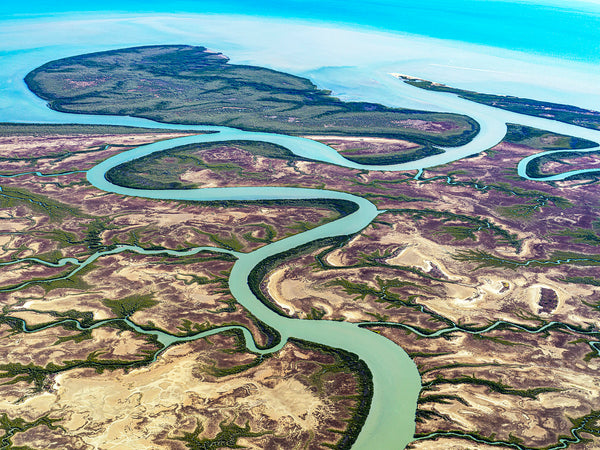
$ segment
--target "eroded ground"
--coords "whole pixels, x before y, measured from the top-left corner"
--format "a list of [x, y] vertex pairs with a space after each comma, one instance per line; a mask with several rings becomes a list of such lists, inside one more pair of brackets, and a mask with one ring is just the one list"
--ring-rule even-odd
[[[199, 204], [127, 198], [98, 191], [86, 181], [84, 171], [107, 157], [137, 145], [183, 135], [174, 133], [74, 134], [54, 128], [52, 133], [27, 134], [27, 126], [1, 137], [4, 177], [0, 178], [0, 238], [2, 271], [0, 275], [0, 377], [6, 382], [0, 385], [2, 432], [14, 446], [39, 448], [192, 448], [242, 445], [251, 448], [316, 448], [339, 444], [360, 400], [358, 376], [335, 351], [291, 342], [277, 353], [263, 356], [249, 352], [239, 331], [196, 338], [199, 334], [228, 324], [249, 329], [258, 346], [271, 346], [279, 340], [278, 333], [258, 321], [231, 296], [227, 280], [236, 256], [208, 249], [192, 255], [166, 254], [159, 250], [183, 251], [201, 246], [244, 252], [335, 219], [345, 212], [342, 204]], [[155, 331], [167, 339], [179, 339], [181, 343], [168, 348]], [[60, 175], [48, 177], [25, 173], [32, 171]], [[146, 255], [144, 249], [160, 253]], [[118, 245], [130, 245], [120, 252]]]
[[[541, 151], [580, 145], [568, 138], [513, 126], [504, 142], [482, 154], [424, 172], [417, 181], [414, 174], [351, 170], [308, 161], [288, 161], [228, 145], [186, 150], [200, 160], [201, 170], [185, 169], [173, 174], [179, 182], [197, 186], [255, 185], [267, 182], [271, 185], [318, 187], [348, 191], [365, 196], [386, 211], [360, 233], [279, 261], [258, 286], [267, 302], [275, 304], [283, 314], [302, 319], [343, 320], [359, 322], [399, 343], [414, 357], [424, 378], [418, 413], [417, 436], [424, 438], [414, 448], [488, 448], [487, 441], [502, 449], [502, 443], [518, 443], [523, 448], [552, 448], [564, 435], [573, 441], [572, 448], [592, 448], [597, 445], [598, 363], [598, 283], [600, 259], [596, 185], [593, 179], [546, 183], [522, 180], [515, 174], [519, 159]], [[378, 154], [372, 139], [367, 150], [363, 138], [327, 139], [337, 149], [362, 148], [361, 152]], [[380, 155], [390, 151], [389, 142], [381, 143]], [[572, 433], [593, 442], [578, 442]], [[160, 158], [147, 163], [160, 164]]]
[[[345, 169], [295, 157], [280, 147], [236, 142], [189, 146], [164, 152], [118, 168], [110, 174], [114, 181], [141, 187], [299, 186], [352, 192], [372, 200], [383, 212], [360, 233], [310, 246], [301, 254], [287, 255], [267, 268], [255, 288], [283, 314], [300, 319], [345, 320], [360, 323], [398, 343], [418, 363], [423, 385], [417, 412], [417, 438], [412, 448], [551, 448], [564, 438], [571, 448], [599, 447], [598, 326], [600, 322], [600, 239], [595, 178], [549, 183], [524, 181], [515, 174], [519, 159], [542, 150], [582, 147], [580, 141], [513, 126], [503, 144], [473, 157], [417, 174]], [[16, 423], [24, 430], [10, 437], [14, 445], [44, 446], [49, 440], [70, 448], [101, 448], [102, 443], [131, 447], [192, 448], [246, 446], [252, 448], [315, 448], [340, 444], [340, 434], [357, 409], [360, 378], [335, 352], [294, 342], [268, 358], [246, 351], [239, 334], [219, 334], [165, 348], [159, 339], [132, 327], [132, 323], [181, 338], [230, 324], [250, 329], [258, 345], [271, 345], [279, 338], [234, 301], [226, 284], [235, 256], [208, 250], [191, 256], [145, 255], [131, 250], [105, 255], [122, 243], [148, 250], [181, 250], [201, 246], [244, 252], [332, 220], [350, 211], [345, 204], [194, 204], [126, 198], [96, 191], [80, 172], [47, 178], [30, 175], [2, 179], [1, 261], [10, 263], [0, 276], [3, 302], [1, 376], [10, 383], [0, 386], [7, 430]], [[25, 138], [28, 148], [37, 150], [35, 164], [15, 157], [4, 173], [20, 173], [43, 167], [44, 174], [83, 170], [119, 150], [165, 136], [137, 136], [52, 137], [46, 155], [41, 137]], [[419, 144], [392, 139], [315, 136], [350, 158], [395, 158], [398, 152], [419, 150]], [[53, 267], [29, 258], [55, 263], [69, 256], [81, 263], [98, 252], [99, 257], [74, 275], [75, 264]], [[4, 140], [7, 151], [19, 141]], [[569, 168], [581, 163], [571, 154]]]
[[256, 364], [257, 356], [240, 350], [237, 336], [217, 335], [168, 349], [153, 365], [127, 371], [120, 369], [100, 373], [92, 368], [76, 368], [53, 375], [46, 381], [43, 391], [31, 395], [25, 382], [2, 386], [1, 407], [14, 421], [16, 416], [28, 424], [25, 431], [15, 435], [12, 441], [15, 446], [26, 445], [35, 448], [47, 448], [50, 442], [54, 448], [90, 449], [95, 448], [212, 448], [240, 446], [247, 448], [317, 448], [323, 443], [336, 444], [340, 435], [332, 430], [343, 430], [351, 414], [350, 408], [356, 404], [355, 392], [356, 382], [335, 357], [317, 350], [290, 343], [281, 351]]

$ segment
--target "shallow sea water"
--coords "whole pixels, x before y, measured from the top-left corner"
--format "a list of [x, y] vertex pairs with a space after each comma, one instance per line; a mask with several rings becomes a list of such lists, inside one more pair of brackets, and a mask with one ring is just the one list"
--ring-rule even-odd
[[81, 10], [82, 4], [68, 1], [49, 6], [44, 2], [35, 0], [24, 7], [13, 2], [0, 8], [0, 120], [44, 120], [43, 108], [34, 113], [27, 106], [33, 97], [24, 91], [21, 80], [28, 71], [49, 60], [86, 52], [138, 45], [169, 43], [203, 45], [226, 54], [236, 63], [260, 65], [308, 77], [322, 88], [331, 90], [343, 99], [379, 102], [388, 105], [434, 110], [439, 108], [422, 100], [418, 94], [409, 95], [396, 89], [398, 82], [388, 74], [398, 72], [477, 91], [522, 96], [600, 110], [600, 5], [594, 2], [569, 2], [568, 6], [550, 7], [551, 2], [460, 0], [455, 1], [433, 0], [421, 3], [404, 0], [370, 0], [358, 2], [299, 0], [288, 2], [263, 1], [255, 3], [239, 0], [189, 2], [174, 0], [167, 5], [154, 1], [106, 1], [94, 6], [108, 12], [67, 12]]

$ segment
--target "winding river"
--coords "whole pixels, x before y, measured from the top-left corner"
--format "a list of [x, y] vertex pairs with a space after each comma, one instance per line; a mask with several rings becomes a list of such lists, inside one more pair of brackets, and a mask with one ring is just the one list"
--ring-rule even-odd
[[[391, 341], [354, 323], [331, 321], [298, 320], [280, 316], [259, 301], [250, 290], [247, 281], [251, 270], [267, 258], [318, 239], [356, 233], [363, 229], [381, 212], [368, 200], [348, 193], [316, 189], [273, 187], [241, 187], [180, 190], [138, 190], [115, 185], [106, 180], [105, 172], [120, 164], [159, 151], [186, 144], [238, 140], [264, 141], [284, 146], [297, 155], [332, 164], [358, 169], [396, 171], [417, 170], [444, 164], [485, 150], [499, 143], [506, 134], [506, 123], [515, 123], [590, 140], [600, 144], [600, 132], [555, 121], [510, 112], [470, 102], [451, 94], [419, 90], [418, 95], [443, 110], [465, 114], [474, 118], [481, 125], [481, 131], [471, 142], [461, 147], [445, 148], [443, 153], [412, 162], [386, 166], [367, 166], [349, 161], [326, 145], [302, 138], [266, 133], [249, 132], [223, 127], [171, 125], [127, 117], [69, 115], [69, 123], [125, 125], [180, 130], [212, 131], [216, 133], [183, 137], [142, 146], [116, 155], [102, 162], [87, 172], [87, 180], [98, 189], [123, 195], [143, 197], [155, 199], [200, 201], [231, 200], [338, 199], [355, 203], [359, 207], [355, 212], [332, 222], [264, 246], [249, 253], [240, 253], [208, 247], [187, 250], [193, 252], [208, 250], [232, 254], [237, 258], [231, 272], [229, 287], [236, 300], [261, 321], [274, 328], [281, 334], [282, 341], [275, 347], [265, 350], [258, 350], [248, 330], [243, 329], [249, 349], [263, 353], [277, 351], [290, 337], [310, 341], [355, 353], [367, 364], [372, 373], [374, 389], [370, 412], [353, 448], [370, 450], [375, 442], [378, 449], [397, 449], [405, 447], [414, 437], [416, 401], [421, 387], [419, 374], [414, 363], [402, 349]], [[526, 165], [537, 156], [532, 156], [521, 161], [517, 169], [520, 176], [530, 179], [526, 174]], [[113, 252], [130, 251], [149, 254], [153, 252], [130, 246], [119, 246]], [[54, 122], [63, 122], [66, 115], [48, 110], [48, 119]], [[415, 95], [415, 88], [398, 80], [398, 90]], [[58, 261], [57, 265], [78, 264], [78, 271], [87, 262], [65, 259]], [[545, 178], [547, 180], [559, 180], [584, 171], [576, 171]], [[163, 336], [165, 349], [170, 338]], [[226, 328], [220, 328], [206, 333], [220, 332]], [[89, 258], [101, 257], [100, 252]], [[586, 151], [597, 151], [600, 146]]]

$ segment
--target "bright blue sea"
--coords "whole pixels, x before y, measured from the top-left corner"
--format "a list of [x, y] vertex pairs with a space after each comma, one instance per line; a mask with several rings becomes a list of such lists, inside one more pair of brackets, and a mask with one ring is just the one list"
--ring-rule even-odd
[[429, 0], [425, 2], [410, 0], [362, 0], [358, 1], [338, 0], [262, 0], [255, 2], [244, 0], [171, 0], [167, 2], [154, 0], [106, 0], [90, 3], [73, 0], [53, 2], [45, 0], [29, 0], [25, 2], [4, 2], [0, 9], [0, 18], [12, 18], [35, 15], [51, 15], [73, 11], [191, 13], [218, 13], [251, 15], [267, 17], [305, 19], [349, 25], [358, 25], [388, 31], [395, 31], [524, 51], [537, 54], [591, 62], [600, 62], [600, 4], [588, 2], [562, 2], [547, 0], [539, 2], [483, 0]]
[[[321, 87], [346, 100], [374, 101], [388, 105], [422, 109], [436, 109], [435, 105], [424, 103], [423, 96], [405, 92], [391, 73], [402, 73], [481, 92], [519, 96], [600, 110], [600, 0], [567, 2], [559, 0], [433, 0], [425, 2], [410, 0], [264, 0], [256, 2], [245, 0], [108, 0], [92, 3], [70, 0], [29, 0], [25, 2], [0, 2], [0, 118], [7, 120], [40, 120], [47, 112], [43, 103], [31, 96], [21, 81], [27, 72], [49, 60], [81, 53], [139, 45], [174, 43], [200, 45], [225, 53], [233, 63], [259, 65], [307, 77]], [[37, 113], [32, 112], [32, 101], [36, 103]]]

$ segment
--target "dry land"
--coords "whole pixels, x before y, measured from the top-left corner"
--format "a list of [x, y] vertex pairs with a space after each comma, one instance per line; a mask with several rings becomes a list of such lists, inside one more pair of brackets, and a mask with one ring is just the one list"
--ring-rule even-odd
[[[513, 126], [503, 144], [474, 157], [423, 172], [419, 181], [412, 174], [352, 170], [293, 157], [281, 147], [240, 141], [179, 147], [115, 168], [110, 175], [116, 183], [142, 187], [296, 186], [342, 190], [364, 195], [386, 211], [359, 234], [282, 259], [257, 282], [263, 299], [285, 315], [301, 319], [342, 320], [357, 322], [393, 340], [413, 356], [422, 374], [423, 388], [419, 404], [416, 449], [434, 445], [480, 448], [518, 442], [525, 448], [546, 448], [572, 432], [582, 420], [591, 424], [600, 392], [597, 386], [598, 288], [600, 258], [594, 179], [546, 183], [519, 180], [514, 172], [520, 158], [545, 149], [565, 148], [569, 143], [563, 137]], [[80, 330], [71, 322], [28, 334], [16, 333], [24, 322], [31, 329], [71, 318], [83, 325], [127, 317], [133, 323], [183, 337], [231, 323], [249, 328], [259, 345], [269, 345], [278, 338], [238, 305], [226, 287], [233, 257], [208, 251], [186, 258], [125, 252], [104, 256], [71, 277], [72, 266], [50, 267], [25, 259], [33, 256], [53, 262], [68, 256], [82, 259], [122, 242], [146, 248], [181, 249], [204, 245], [246, 251], [339, 217], [348, 205], [199, 204], [156, 201], [102, 194], [89, 186], [80, 172], [53, 178], [26, 175], [3, 179], [3, 262], [20, 260], [2, 275], [6, 361], [3, 369], [13, 396], [31, 401], [60, 391], [55, 380], [64, 381], [60, 410], [70, 411], [69, 388], [82, 376], [97, 378], [98, 388], [117, 392], [139, 370], [155, 381], [140, 381], [140, 396], [162, 377], [161, 366], [176, 371], [191, 364], [188, 350], [206, 340], [176, 346], [149, 363], [162, 344], [118, 321], [92, 330]], [[234, 374], [228, 375], [224, 393], [244, 385], [244, 397], [259, 395], [266, 412], [226, 413], [220, 399], [208, 397], [184, 414], [178, 410], [192, 393], [173, 388], [173, 409], [162, 404], [149, 418], [114, 421], [114, 412], [92, 418], [89, 411], [68, 412], [81, 422], [55, 425], [56, 409], [40, 407], [38, 414], [18, 415], [34, 426], [15, 436], [14, 443], [47, 438], [50, 428], [56, 439], [90, 449], [102, 440], [176, 446], [219, 439], [231, 432], [249, 447], [286, 445], [292, 435], [306, 443], [335, 444], [334, 435], [315, 431], [326, 422], [342, 431], [358, 389], [345, 385], [347, 400], [339, 400], [337, 391], [323, 392], [308, 406], [306, 392], [320, 391], [313, 374], [293, 382], [281, 374], [269, 389], [299, 389], [294, 405], [315, 415], [291, 411], [283, 423], [276, 403], [283, 401], [256, 378], [272, 361], [295, 354], [289, 345], [274, 357], [260, 361], [237, 343]], [[47, 154], [43, 150], [43, 137], [28, 136], [25, 140], [50, 174], [88, 166], [121, 150], [162, 136], [137, 135], [124, 137], [52, 136]], [[384, 155], [397, 149], [417, 148], [415, 143], [378, 138], [314, 136], [342, 152], [358, 148], [365, 155]], [[202, 387], [204, 375], [195, 387], [206, 392], [220, 392], [221, 376]], [[194, 360], [223, 374], [213, 356], [204, 359], [194, 353]], [[15, 158], [15, 171], [31, 169]], [[592, 426], [583, 437], [593, 439], [596, 432]], [[133, 427], [144, 432], [122, 435]], [[350, 368], [343, 375], [355, 381]], [[177, 383], [187, 380], [178, 372]]]
[[[217, 251], [248, 252], [275, 241], [334, 220], [353, 211], [350, 202], [175, 202], [126, 197], [98, 191], [87, 182], [84, 172], [106, 158], [135, 146], [190, 133], [110, 127], [0, 125], [0, 265], [0, 382], [0, 435], [10, 448], [230, 448], [285, 449], [349, 448], [370, 402], [369, 373], [353, 355], [307, 342], [290, 341], [279, 351], [265, 356], [247, 350], [241, 328], [249, 330], [259, 348], [275, 345], [281, 336], [238, 304], [227, 287], [235, 254]], [[189, 145], [166, 150], [114, 168], [106, 176], [116, 184], [143, 189], [286, 186], [345, 191], [371, 200], [382, 212], [357, 234], [324, 240], [272, 258], [254, 270], [247, 283], [263, 302], [280, 314], [298, 319], [350, 321], [388, 338], [406, 350], [418, 366], [423, 386], [418, 403], [415, 449], [600, 449], [600, 222], [597, 174], [556, 182], [528, 181], [517, 176], [517, 163], [524, 157], [549, 150], [569, 151], [545, 155], [526, 170], [535, 177], [599, 164], [597, 152], [581, 152], [591, 143], [512, 124], [502, 144], [476, 155], [417, 174], [349, 169], [297, 157], [281, 146], [257, 142], [241, 141]], [[170, 122], [214, 124], [300, 135], [326, 143], [349, 159], [366, 164], [387, 164], [418, 159], [437, 151], [434, 146], [466, 143], [477, 131], [477, 124], [463, 116], [393, 109], [374, 104], [341, 102], [302, 78], [257, 67], [228, 64], [226, 57], [198, 46], [153, 46], [92, 54], [51, 62], [27, 75], [27, 84], [57, 111], [136, 115]], [[499, 98], [463, 91], [459, 94], [488, 104], [597, 128], [599, 113], [505, 97]], [[167, 254], [200, 246], [214, 247], [190, 256]], [[452, 90], [420, 80], [408, 80], [426, 89]]]
[[[264, 301], [284, 315], [301, 319], [342, 320], [356, 322], [395, 341], [413, 356], [422, 374], [423, 388], [419, 402], [416, 449], [439, 445], [466, 448], [507, 447], [517, 442], [522, 448], [550, 448], [565, 436], [595, 439], [598, 414], [594, 408], [600, 395], [597, 382], [599, 332], [598, 285], [600, 259], [596, 185], [594, 179], [544, 183], [522, 180], [515, 173], [519, 159], [541, 151], [566, 148], [579, 144], [570, 138], [512, 125], [504, 142], [477, 156], [425, 171], [417, 181], [414, 174], [354, 170], [291, 157], [281, 149], [257, 147], [242, 142], [181, 147], [116, 168], [113, 174], [134, 184], [153, 186], [156, 169], [169, 167], [168, 178], [180, 187], [270, 186], [295, 186], [343, 190], [365, 196], [385, 210], [362, 232], [325, 245], [309, 247], [301, 254], [283, 256], [254, 281]], [[410, 142], [358, 137], [316, 137], [343, 153], [352, 148], [366, 155], [384, 155], [395, 150], [415, 148]]]
[[[417, 436], [425, 439], [414, 444], [414, 448], [444, 448], [488, 448], [487, 441], [496, 447], [515, 442], [525, 448], [550, 448], [582, 422], [592, 423], [597, 419], [596, 404], [600, 395], [597, 383], [599, 309], [598, 265], [600, 261], [598, 242], [597, 184], [592, 180], [570, 180], [558, 183], [529, 182], [516, 177], [516, 165], [521, 158], [545, 149], [562, 148], [564, 138], [513, 126], [505, 141], [481, 155], [427, 171], [416, 181], [413, 174], [394, 174], [323, 167], [314, 170], [315, 178], [327, 188], [359, 192], [387, 210], [362, 232], [332, 246], [316, 247], [304, 254], [283, 258], [258, 284], [264, 298], [284, 314], [301, 319], [342, 320], [357, 322], [395, 341], [412, 355], [421, 370], [423, 385], [418, 412]], [[594, 440], [598, 430], [593, 426], [581, 435]], [[340, 149], [347, 148], [348, 140], [330, 143]], [[572, 448], [594, 448], [590, 441]], [[362, 145], [362, 139], [356, 138], [353, 145]]]
[[[166, 349], [157, 338], [132, 328], [131, 323], [181, 338], [226, 325], [247, 327], [259, 346], [272, 346], [279, 338], [277, 332], [263, 325], [234, 300], [228, 289], [228, 275], [235, 258], [227, 254], [205, 251], [192, 256], [146, 255], [131, 251], [102, 255], [121, 243], [154, 250], [179, 250], [207, 246], [245, 252], [344, 215], [343, 206], [327, 204], [199, 204], [128, 198], [100, 192], [90, 186], [82, 171], [115, 154], [141, 144], [177, 137], [182, 133], [121, 130], [124, 134], [96, 134], [94, 129], [51, 128], [52, 134], [25, 126], [11, 126], [0, 139], [4, 156], [3, 175], [13, 175], [1, 178], [0, 261], [7, 264], [0, 277], [0, 298], [3, 308], [0, 318], [0, 368], [3, 427], [14, 447], [47, 448], [49, 441], [56, 448], [208, 448], [241, 445], [251, 448], [288, 448], [290, 441], [306, 449], [338, 444], [359, 401], [357, 375], [335, 351], [298, 343], [288, 343], [282, 351], [263, 357], [247, 351], [240, 333], [221, 333]], [[80, 264], [99, 252], [100, 256], [77, 273], [75, 264], [52, 267], [63, 258], [75, 258]], [[26, 173], [32, 171], [58, 175], [49, 178]]]

